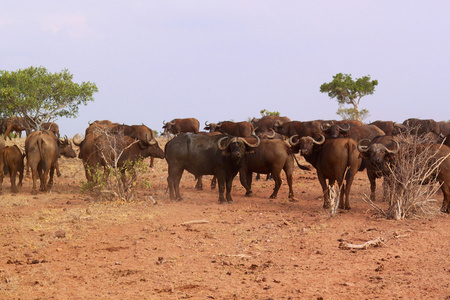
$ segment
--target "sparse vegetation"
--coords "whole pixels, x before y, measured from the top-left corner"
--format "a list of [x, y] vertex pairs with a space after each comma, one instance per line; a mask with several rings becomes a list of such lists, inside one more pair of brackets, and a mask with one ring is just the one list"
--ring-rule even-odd
[[388, 218], [397, 220], [401, 219], [429, 217], [438, 213], [438, 207], [435, 203], [440, 201], [434, 197], [440, 186], [437, 177], [439, 167], [446, 157], [437, 157], [438, 148], [430, 138], [426, 136], [419, 136], [411, 134], [415, 128], [410, 128], [399, 136], [399, 150], [395, 154], [392, 160], [387, 166], [387, 172], [383, 186], [385, 198], [389, 202], [389, 206], [387, 210], [383, 210], [380, 206], [372, 202], [366, 195], [363, 199], [375, 208], [383, 215]]

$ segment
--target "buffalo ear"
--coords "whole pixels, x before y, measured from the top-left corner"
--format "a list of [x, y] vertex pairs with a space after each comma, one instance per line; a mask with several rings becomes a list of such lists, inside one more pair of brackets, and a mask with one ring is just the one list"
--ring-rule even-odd
[[370, 157], [369, 153], [367, 152], [360, 152], [359, 157], [363, 158], [364, 159], [369, 159]]

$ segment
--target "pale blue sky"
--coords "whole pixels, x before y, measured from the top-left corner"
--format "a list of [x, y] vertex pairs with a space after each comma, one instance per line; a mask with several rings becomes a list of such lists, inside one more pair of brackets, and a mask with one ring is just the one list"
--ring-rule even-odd
[[450, 1], [256, 1], [167, 1], [110, 1], [51, 1], [2, 1], [0, 12], [0, 69], [13, 70], [42, 65], [52, 72], [59, 72], [66, 68], [73, 74], [75, 82], [88, 81], [95, 82], [99, 89], [94, 101], [81, 109], [77, 119], [57, 119], [62, 134], [72, 135], [84, 131], [89, 121], [105, 119], [128, 124], [145, 124], [160, 132], [163, 121], [179, 117], [196, 117], [201, 123], [228, 120], [243, 121], [250, 117], [259, 117], [259, 110], [278, 111], [294, 120], [336, 119], [337, 102], [319, 91], [320, 84], [331, 81], [336, 72], [347, 73], [356, 78], [367, 75], [379, 81], [375, 94], [362, 99], [361, 108], [369, 109], [371, 116], [364, 121], [391, 120], [400, 122], [409, 117], [449, 120], [450, 102], [448, 92], [450, 85]]

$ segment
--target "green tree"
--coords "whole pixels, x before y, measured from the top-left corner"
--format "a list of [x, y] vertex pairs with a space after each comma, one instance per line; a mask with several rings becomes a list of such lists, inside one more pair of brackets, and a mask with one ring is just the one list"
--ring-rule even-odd
[[52, 121], [60, 117], [76, 117], [78, 113], [78, 109], [80, 104], [86, 105], [88, 101], [94, 101], [93, 93], [98, 92], [97, 86], [93, 83], [89, 82], [83, 82], [80, 84], [72, 82], [73, 76], [66, 68], [58, 73], [50, 73], [46, 68], [42, 67], [31, 67], [14, 71], [0, 70], [0, 114], [2, 118], [14, 116], [21, 117], [23, 125], [26, 129], [39, 130], [43, 123]]
[[281, 114], [277, 111], [272, 112], [265, 109], [262, 109], [260, 112], [261, 116], [278, 116]]
[[[345, 74], [339, 73], [333, 76], [333, 81], [320, 85], [320, 92], [327, 93], [330, 98], [336, 98], [339, 104], [339, 108], [337, 112], [343, 119], [361, 120], [369, 116], [369, 111], [365, 109], [359, 110], [359, 105], [362, 97], [373, 94], [378, 83], [378, 80], [371, 80], [370, 76], [364, 76], [354, 81], [350, 74]], [[353, 107], [347, 109], [344, 105], [352, 105]]]

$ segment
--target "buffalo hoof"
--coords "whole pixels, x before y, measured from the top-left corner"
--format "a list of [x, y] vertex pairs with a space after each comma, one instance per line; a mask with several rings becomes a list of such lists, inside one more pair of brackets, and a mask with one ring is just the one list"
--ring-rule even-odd
[[253, 194], [253, 192], [251, 191], [247, 191], [245, 195], [247, 197], [251, 197]]
[[227, 204], [227, 201], [223, 200], [218, 202], [220, 203], [218, 204], [224, 205], [222, 204]]
[[324, 203], [323, 208], [325, 209], [329, 209], [331, 207], [330, 203]]
[[270, 199], [276, 199], [277, 195], [276, 194], [272, 194], [270, 197]]
[[227, 204], [228, 203], [229, 204], [233, 204], [235, 202], [232, 200], [228, 200]]
[[443, 206], [440, 210], [442, 213], [446, 213], [449, 214], [450, 212], [450, 210], [447, 208], [446, 210]]

